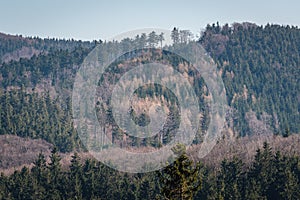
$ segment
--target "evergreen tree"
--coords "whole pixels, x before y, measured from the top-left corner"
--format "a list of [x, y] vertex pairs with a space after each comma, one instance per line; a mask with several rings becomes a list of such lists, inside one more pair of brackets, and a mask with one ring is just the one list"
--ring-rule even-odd
[[161, 191], [163, 198], [170, 199], [176, 199], [189, 200], [193, 199], [194, 195], [201, 189], [202, 185], [202, 167], [199, 162], [195, 167], [193, 162], [189, 158], [186, 153], [184, 145], [178, 145], [172, 150], [178, 157], [173, 163], [162, 170], [160, 174]]
[[179, 38], [180, 40], [179, 36], [179, 32], [178, 28], [174, 27], [171, 33], [171, 37], [173, 41], [174, 44], [178, 44], [179, 42]]
[[71, 188], [70, 192], [70, 196], [74, 199], [82, 199], [82, 180], [83, 176], [82, 171], [82, 167], [80, 162], [80, 158], [77, 152], [76, 151], [72, 157], [70, 168], [70, 180], [69, 178], [70, 184], [69, 188]]
[[61, 158], [56, 147], [54, 147], [51, 152], [50, 158], [50, 162], [48, 167], [49, 171], [49, 184], [50, 190], [47, 194], [47, 198], [50, 199], [61, 199], [61, 193], [62, 195], [64, 185], [63, 184], [61, 180], [61, 166], [60, 162]]
[[243, 189], [242, 184], [243, 186], [242, 177], [242, 162], [236, 158], [235, 158], [231, 161], [223, 160], [221, 164], [221, 170], [217, 178], [218, 199], [242, 199], [242, 195], [241, 193]]
[[47, 181], [48, 183], [47, 174], [48, 174], [47, 169], [46, 160], [44, 154], [43, 154], [40, 152], [37, 158], [34, 162], [34, 166], [31, 170], [31, 174], [33, 177], [35, 182], [34, 183], [34, 188], [35, 192], [33, 196], [34, 196], [35, 199], [43, 199], [46, 197]]

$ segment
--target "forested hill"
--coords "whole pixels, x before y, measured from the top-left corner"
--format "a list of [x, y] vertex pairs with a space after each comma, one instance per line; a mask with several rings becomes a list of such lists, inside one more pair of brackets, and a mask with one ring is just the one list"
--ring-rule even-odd
[[72, 50], [77, 47], [81, 46], [82, 47], [89, 48], [93, 47], [97, 43], [102, 40], [96, 41], [80, 41], [82, 40], [77, 41], [73, 39], [67, 39], [69, 40], [64, 39], [48, 38], [43, 39], [38, 37], [24, 37], [21, 35], [11, 35], [3, 33], [0, 33], [0, 62], [8, 62], [11, 60], [18, 60], [21, 58], [29, 58], [34, 55], [40, 54], [42, 52], [46, 52], [52, 49]]
[[[299, 81], [300, 73], [300, 29], [296, 27], [273, 25], [259, 26], [249, 23], [237, 24], [220, 26], [216, 24], [208, 25], [199, 41], [214, 59], [218, 66], [225, 85], [229, 108], [227, 114], [227, 123], [226, 130], [236, 136], [270, 134], [288, 135], [300, 133], [300, 85]], [[0, 69], [0, 83], [1, 115], [0, 134], [13, 134], [25, 137], [41, 138], [58, 146], [60, 151], [71, 151], [81, 146], [79, 139], [72, 127], [70, 107], [70, 99], [75, 75], [81, 63], [97, 42], [84, 42], [80, 41], [30, 38], [0, 34], [0, 49], [2, 57], [25, 48], [32, 48], [40, 52], [38, 54], [2, 63]], [[101, 46], [112, 49], [119, 45], [123, 48], [127, 48], [131, 44], [139, 44], [139, 47], [151, 46], [155, 43], [159, 44], [159, 40], [153, 41], [150, 36], [143, 35], [132, 39], [126, 39], [120, 42], [98, 42]], [[121, 138], [120, 132], [113, 130], [111, 134], [112, 139]], [[118, 67], [127, 66], [119, 62], [117, 68], [119, 72], [114, 72], [116, 77], [120, 71]], [[35, 110], [31, 105], [39, 105], [40, 110]], [[25, 102], [23, 108], [20, 102]], [[46, 122], [54, 118], [54, 121]]]
[[300, 29], [292, 26], [285, 26], [273, 25], [259, 26], [249, 23], [240, 24], [236, 23], [229, 27], [227, 24], [221, 27], [217, 24], [208, 25], [200, 40], [200, 42], [216, 61], [222, 72], [223, 80], [225, 85], [229, 104], [235, 114], [233, 118], [234, 123], [233, 127], [242, 135], [251, 134], [259, 134], [257, 128], [261, 126], [267, 127], [267, 131], [284, 135], [300, 132], [300, 46]]
[[[273, 25], [259, 26], [249, 23], [238, 23], [221, 26], [217, 23], [207, 26], [199, 41], [191, 41], [200, 43], [214, 60], [224, 81], [228, 103], [224, 133], [212, 151], [202, 160], [198, 159], [203, 134], [207, 129], [209, 110], [204, 99], [208, 97], [204, 82], [194, 69], [189, 69], [189, 63], [167, 51], [153, 48], [162, 44], [163, 37], [154, 32], [125, 39], [120, 42], [84, 42], [80, 41], [33, 38], [0, 34], [0, 135], [0, 199], [194, 199], [300, 199], [299, 189], [300, 185], [300, 114], [300, 29], [296, 27]], [[154, 59], [161, 60], [188, 75], [193, 74], [198, 78], [192, 83], [201, 103], [201, 128], [197, 134], [193, 145], [186, 150], [184, 146], [179, 144], [172, 149], [174, 153], [182, 153], [175, 161], [165, 168], [155, 172], [131, 174], [119, 172], [90, 157], [78, 135], [72, 122], [72, 92], [75, 75], [84, 59], [97, 43], [111, 50], [121, 48], [125, 50], [136, 44], [138, 48], [151, 47], [140, 54], [138, 49], [132, 53], [134, 59], [126, 54], [122, 55], [128, 60], [115, 61], [99, 80], [98, 94], [95, 109], [99, 113], [104, 110], [106, 114], [104, 118], [99, 117], [99, 123], [104, 123], [107, 135], [115, 144], [133, 151], [145, 152], [161, 147], [170, 141], [178, 127], [179, 111], [176, 99], [169, 90], [156, 84], [148, 84], [136, 90], [132, 97], [139, 99], [139, 104], [132, 106], [130, 112], [132, 119], [139, 124], [149, 123], [149, 116], [142, 112], [148, 105], [147, 99], [151, 99], [158, 105], [163, 104], [168, 112], [165, 129], [159, 133], [163, 137], [140, 138], [128, 136], [112, 123], [108, 127], [106, 123], [113, 121], [110, 105], [101, 102], [109, 102], [110, 88], [131, 67], [150, 62]], [[166, 50], [171, 49], [175, 46], [188, 45], [186, 35], [189, 31], [174, 28], [172, 32], [173, 46], [165, 46]], [[89, 121], [85, 121], [85, 129], [89, 128]], [[12, 171], [24, 166], [21, 171]], [[131, 82], [124, 82], [125, 87]], [[109, 148], [103, 145], [101, 149]], [[8, 174], [2, 173], [6, 169]]]

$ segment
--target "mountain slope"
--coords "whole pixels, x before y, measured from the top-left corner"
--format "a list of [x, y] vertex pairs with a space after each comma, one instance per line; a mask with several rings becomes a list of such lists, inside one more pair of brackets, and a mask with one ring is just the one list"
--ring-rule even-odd
[[[231, 28], [227, 25], [222, 27], [217, 24], [208, 25], [200, 41], [217, 63], [223, 75], [223, 79], [226, 89], [229, 104], [235, 114], [232, 119], [234, 124], [233, 128], [242, 135], [251, 134], [255, 134], [249, 124], [256, 120], [263, 122], [268, 129], [274, 133], [278, 133], [283, 135], [287, 134], [300, 132], [300, 64], [300, 30], [296, 27], [274, 25], [258, 26], [254, 24], [247, 23], [239, 24], [235, 23]], [[254, 117], [251, 113], [255, 113]]]
[[[226, 91], [229, 108], [227, 114], [226, 132], [234, 137], [249, 135], [264, 135], [277, 134], [285, 136], [300, 132], [300, 85], [299, 81], [300, 73], [300, 30], [296, 27], [272, 25], [260, 26], [248, 23], [229, 25], [208, 25], [199, 42], [200, 42], [215, 61], [222, 75]], [[38, 93], [44, 95], [48, 93], [54, 101], [46, 103], [46, 107], [53, 108], [54, 113], [61, 113], [50, 123], [54, 129], [41, 132], [41, 127], [29, 125], [30, 132], [22, 130], [22, 123], [17, 125], [19, 119], [24, 117], [17, 114], [32, 116], [40, 116], [31, 107], [14, 107], [15, 102], [5, 102], [10, 98], [1, 98], [3, 107], [1, 111], [2, 122], [11, 122], [11, 126], [4, 126], [0, 134], [15, 134], [26, 137], [41, 138], [59, 146], [60, 151], [71, 151], [80, 146], [79, 140], [72, 127], [72, 120], [70, 107], [70, 99], [75, 75], [84, 58], [91, 50], [94, 44], [89, 42], [57, 40], [33, 38], [25, 38], [18, 36], [9, 36], [1, 34], [0, 38], [5, 42], [0, 44], [3, 54], [26, 48], [31, 48], [48, 51], [31, 57], [5, 63], [0, 67], [0, 84], [3, 91], [20, 89], [22, 93]], [[128, 39], [121, 42], [105, 42], [100, 44], [103, 48], [112, 49], [118, 49], [115, 47], [127, 48], [129, 44], [137, 44], [137, 39]], [[111, 80], [118, 80], [126, 68], [131, 63], [116, 63], [112, 67]], [[145, 93], [153, 94], [162, 89], [152, 85], [144, 90], [137, 91], [145, 98]], [[3, 105], [9, 105], [16, 109], [21, 108], [22, 112], [16, 111], [12, 120], [5, 109], [8, 109]], [[110, 130], [113, 139], [123, 138], [124, 134], [114, 128]], [[179, 64], [185, 66], [183, 62], [170, 57], [169, 64]], [[202, 88], [203, 81], [199, 80], [197, 87]], [[204, 120], [203, 125], [203, 131], [208, 122]], [[146, 43], [142, 43], [140, 47], [145, 47]], [[151, 54], [161, 56], [159, 52]], [[54, 127], [62, 127], [56, 131]], [[197, 142], [201, 142], [201, 138], [197, 138]], [[152, 56], [145, 58], [146, 62]], [[145, 62], [139, 59], [140, 64]], [[56, 108], [61, 111], [55, 112]], [[57, 107], [52, 106], [53, 102]]]

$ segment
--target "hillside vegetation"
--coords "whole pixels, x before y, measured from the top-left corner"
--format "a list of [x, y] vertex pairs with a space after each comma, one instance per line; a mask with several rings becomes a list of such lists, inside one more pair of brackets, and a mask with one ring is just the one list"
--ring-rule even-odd
[[[0, 165], [1, 171], [0, 182], [0, 199], [238, 199], [300, 199], [300, 161], [299, 157], [300, 149], [300, 31], [299, 27], [272, 25], [259, 26], [251, 23], [237, 23], [221, 26], [217, 24], [208, 25], [198, 41], [191, 41], [188, 31], [184, 31], [174, 28], [172, 32], [173, 45], [162, 47], [163, 35], [153, 32], [148, 35], [144, 34], [118, 41], [108, 42], [97, 41], [89, 42], [70, 40], [42, 39], [0, 34]], [[88, 153], [74, 126], [72, 119], [72, 91], [76, 74], [87, 55], [91, 52], [96, 44], [103, 49], [102, 56], [107, 56], [107, 51], [112, 51], [116, 53], [120, 50], [137, 49], [123, 55], [109, 66], [98, 83], [96, 102], [93, 106], [97, 112], [99, 123], [105, 128], [105, 133], [115, 145], [133, 152], [146, 152], [160, 148], [172, 141], [179, 126], [182, 111], [175, 95], [167, 88], [158, 84], [148, 84], [136, 90], [131, 98], [137, 102], [128, 109], [130, 116], [136, 124], [143, 126], [149, 123], [149, 107], [153, 103], [165, 111], [167, 118], [166, 123], [158, 135], [146, 138], [135, 138], [119, 127], [114, 120], [110, 98], [114, 86], [126, 72], [139, 65], [159, 61], [186, 76], [193, 87], [197, 96], [201, 113], [194, 119], [185, 119], [187, 124], [196, 119], [201, 123], [191, 146], [186, 149], [181, 145], [177, 145], [172, 151], [180, 156], [166, 168], [146, 174], [129, 174], [116, 171], [93, 159]], [[172, 49], [196, 43], [201, 44], [213, 59], [222, 78], [226, 89], [227, 102], [225, 127], [213, 150], [206, 157], [198, 159], [199, 152], [210, 121], [211, 108], [209, 106], [210, 95], [205, 82], [201, 76], [189, 62], [171, 53]], [[84, 128], [89, 129], [90, 121], [86, 120]], [[123, 87], [128, 87], [131, 83], [125, 80]], [[145, 77], [133, 79], [140, 83]], [[89, 145], [96, 141], [91, 140]]]

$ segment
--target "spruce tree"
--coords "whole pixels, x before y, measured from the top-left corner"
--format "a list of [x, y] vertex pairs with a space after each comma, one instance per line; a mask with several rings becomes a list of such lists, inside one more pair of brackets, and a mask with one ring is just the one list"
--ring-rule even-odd
[[196, 164], [191, 161], [187, 155], [184, 145], [178, 145], [172, 149], [175, 155], [179, 156], [172, 164], [166, 167], [159, 173], [161, 186], [161, 191], [163, 198], [173, 200], [189, 200], [193, 199], [194, 195], [201, 189], [202, 185], [202, 165], [199, 163]]

